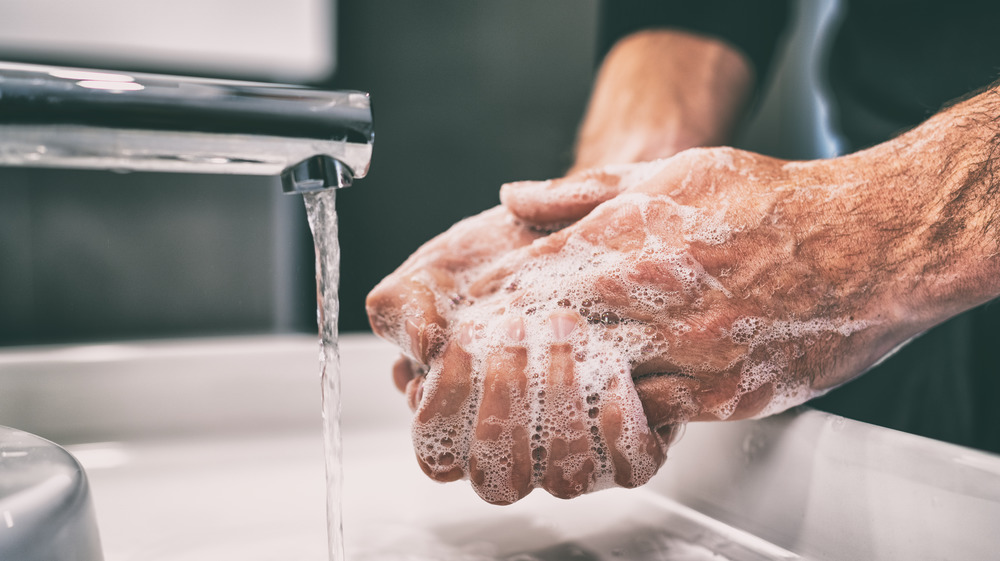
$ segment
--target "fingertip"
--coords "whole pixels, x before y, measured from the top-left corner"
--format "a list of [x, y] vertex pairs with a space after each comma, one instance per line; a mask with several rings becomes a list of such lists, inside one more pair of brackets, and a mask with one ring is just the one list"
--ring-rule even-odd
[[394, 308], [393, 298], [391, 292], [382, 286], [387, 282], [384, 280], [379, 284], [366, 296], [365, 305], [369, 323], [375, 335], [385, 339], [389, 339], [392, 328], [390, 318], [391, 314], [387, 312]]
[[433, 467], [422, 457], [418, 453], [417, 458], [418, 465], [427, 476], [436, 481], [444, 483], [457, 481], [464, 476], [464, 472], [461, 467], [457, 465], [453, 467], [442, 469]]
[[416, 372], [412, 360], [405, 356], [401, 356], [393, 365], [392, 370], [392, 376], [395, 387], [401, 392], [406, 392], [407, 386], [412, 379], [416, 377]]
[[437, 294], [433, 289], [414, 279], [399, 278], [394, 274], [382, 281], [366, 296], [366, 310], [371, 328], [376, 335], [394, 343], [410, 353], [412, 357], [423, 363], [427, 363], [439, 347], [448, 324], [437, 310]]
[[510, 210], [510, 204], [517, 205], [522, 202], [521, 198], [534, 189], [544, 188], [552, 183], [550, 179], [545, 181], [516, 181], [503, 184], [500, 188], [499, 194], [502, 205], [506, 207]]
[[613, 472], [613, 477], [616, 484], [622, 487], [630, 488], [635, 486], [632, 482], [632, 467], [627, 458], [618, 447], [618, 443], [623, 431], [623, 419], [621, 407], [615, 396], [606, 393], [603, 397], [600, 415], [601, 419], [601, 432], [604, 438], [604, 442]]
[[569, 457], [583, 455], [589, 453], [590, 441], [585, 437], [569, 441], [559, 438], [554, 438], [549, 444], [549, 456], [547, 468], [542, 480], [543, 488], [556, 498], [565, 499], [571, 499], [590, 491], [593, 487], [596, 465], [592, 458], [584, 459], [576, 470], [568, 474], [562, 465]]
[[613, 472], [614, 481], [619, 487], [634, 488], [646, 484], [664, 463], [666, 451], [661, 445], [660, 440], [649, 425], [641, 403], [629, 379], [612, 378], [602, 399], [601, 425], [604, 442]]
[[531, 189], [537, 186], [537, 182], [525, 181], [519, 181], [505, 184], [501, 186], [499, 194], [501, 205], [517, 218], [531, 223], [535, 223], [537, 218], [535, 210], [535, 205], [532, 201], [537, 198], [531, 196]]

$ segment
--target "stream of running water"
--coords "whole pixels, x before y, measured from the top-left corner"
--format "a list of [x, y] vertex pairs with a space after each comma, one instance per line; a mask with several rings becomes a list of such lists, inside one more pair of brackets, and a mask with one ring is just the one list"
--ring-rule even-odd
[[328, 548], [330, 561], [344, 561], [342, 503], [342, 440], [340, 427], [341, 405], [338, 336], [339, 300], [338, 296], [340, 255], [335, 207], [335, 189], [326, 189], [315, 193], [304, 194], [304, 198], [315, 247], [317, 280], [318, 322], [321, 336], [320, 345], [320, 363], [323, 427], [326, 463]]

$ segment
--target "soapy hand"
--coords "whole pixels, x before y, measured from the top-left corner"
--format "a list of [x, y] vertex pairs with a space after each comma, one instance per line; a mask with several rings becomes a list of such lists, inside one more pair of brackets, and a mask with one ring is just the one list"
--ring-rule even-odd
[[[900, 330], [874, 271], [892, 275], [891, 259], [874, 248], [893, 246], [891, 239], [858, 238], [867, 209], [866, 179], [841, 162], [790, 163], [732, 149], [692, 149], [669, 159], [582, 172], [560, 180], [511, 184], [501, 191], [506, 209], [494, 209], [461, 223], [426, 246], [371, 293], [368, 304], [375, 332], [407, 348], [412, 359], [396, 364], [396, 382], [404, 382], [416, 416], [412, 433], [419, 464], [429, 476], [446, 482], [467, 476], [483, 499], [496, 503], [513, 503], [537, 486], [564, 498], [615, 485], [631, 487], [645, 483], [665, 460], [667, 447], [686, 421], [759, 417], [796, 405], [864, 370], [911, 333]], [[530, 229], [513, 219], [507, 209], [536, 228]]]

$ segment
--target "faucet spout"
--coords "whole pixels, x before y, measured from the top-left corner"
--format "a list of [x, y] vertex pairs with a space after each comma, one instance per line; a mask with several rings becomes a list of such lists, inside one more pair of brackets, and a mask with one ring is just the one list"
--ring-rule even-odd
[[19, 64], [0, 62], [0, 166], [93, 168], [136, 171], [281, 175], [284, 191], [298, 193], [348, 185], [368, 172], [374, 140], [369, 94], [355, 91], [323, 91], [296, 86]]
[[326, 156], [315, 156], [285, 170], [281, 175], [282, 186], [285, 193], [305, 193], [318, 191], [329, 188], [343, 188], [351, 185], [354, 179], [352, 169], [339, 160]]

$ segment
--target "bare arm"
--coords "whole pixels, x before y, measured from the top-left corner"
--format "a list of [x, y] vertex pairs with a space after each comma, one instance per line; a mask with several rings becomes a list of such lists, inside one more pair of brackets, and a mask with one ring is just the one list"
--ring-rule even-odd
[[995, 84], [981, 93], [942, 111], [917, 128], [891, 141], [843, 159], [845, 165], [872, 172], [880, 168], [881, 186], [879, 200], [883, 222], [909, 233], [895, 255], [887, 256], [888, 263], [902, 283], [898, 288], [909, 296], [908, 316], [916, 321], [933, 324], [997, 296], [1000, 291], [1000, 158], [1000, 87]]
[[596, 79], [591, 99], [580, 128], [573, 171], [611, 164], [645, 161], [666, 157], [687, 148], [727, 143], [742, 113], [755, 82], [750, 63], [738, 50], [719, 40], [675, 30], [653, 30], [633, 34], [621, 40], [606, 57]]
[[[836, 343], [782, 351], [794, 357], [780, 368], [818, 392], [855, 377], [899, 343], [956, 314], [1000, 295], [1000, 180], [997, 157], [1000, 146], [1000, 91], [995, 87], [944, 110], [910, 132], [865, 151], [830, 160], [788, 162], [730, 149], [691, 150], [663, 163], [654, 178], [627, 167], [614, 174], [589, 174], [546, 183], [522, 183], [505, 186], [502, 196], [508, 209], [525, 218], [545, 216], [553, 223], [581, 222], [593, 229], [606, 228], [622, 218], [613, 218], [640, 192], [680, 206], [687, 219], [663, 222], [657, 235], [682, 239], [688, 254], [731, 295], [702, 310], [721, 331], [731, 332], [740, 317], [762, 317], [787, 323], [804, 319], [864, 321], [864, 328]], [[552, 201], [579, 199], [578, 192], [595, 192], [594, 181], [605, 183], [605, 200], [570, 208]], [[642, 379], [637, 384], [647, 406], [662, 401], [663, 390], [642, 392], [642, 386], [664, 386], [663, 380]], [[646, 413], [667, 418], [711, 418], [693, 410], [681, 414], [674, 406]], [[741, 402], [742, 416], [775, 409], [758, 399]], [[725, 352], [724, 336], [715, 344], [704, 342], [700, 352]], [[680, 308], [662, 317], [666, 322], [672, 314], [690, 315], [696, 310]], [[645, 282], [663, 283], [652, 274]], [[631, 195], [619, 202], [615, 193]], [[676, 355], [668, 362], [677, 368]]]

